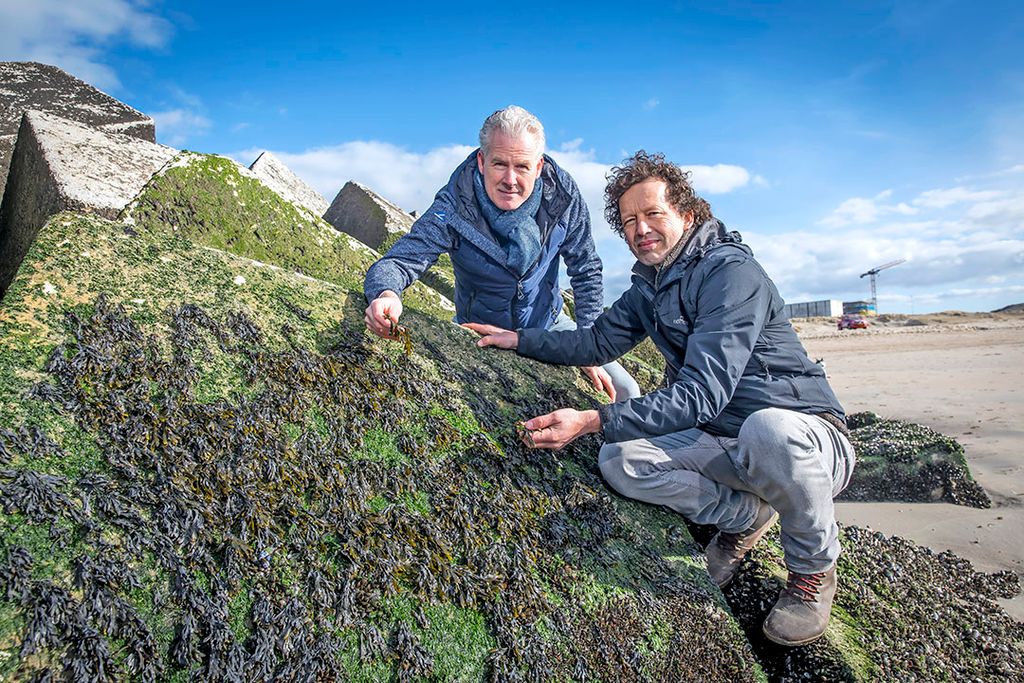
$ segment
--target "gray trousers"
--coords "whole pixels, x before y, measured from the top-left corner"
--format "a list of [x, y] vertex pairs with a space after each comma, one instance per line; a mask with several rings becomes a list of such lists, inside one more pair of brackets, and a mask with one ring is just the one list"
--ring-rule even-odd
[[[616, 360], [601, 366], [608, 374], [616, 391], [616, 401], [620, 402], [630, 398], [635, 398], [641, 395], [640, 388], [635, 380]], [[550, 327], [548, 331], [566, 331], [578, 329], [576, 323], [563, 311]]]
[[599, 467], [609, 485], [624, 496], [668, 507], [696, 523], [715, 525], [725, 532], [739, 532], [751, 527], [761, 499], [768, 502], [779, 514], [785, 561], [789, 570], [804, 574], [824, 571], [834, 564], [840, 552], [832, 498], [847, 486], [856, 460], [852, 445], [835, 427], [818, 417], [787, 410], [772, 408], [755, 412], [746, 419], [737, 438], [716, 437], [695, 428], [662, 436], [605, 444], [599, 454]]

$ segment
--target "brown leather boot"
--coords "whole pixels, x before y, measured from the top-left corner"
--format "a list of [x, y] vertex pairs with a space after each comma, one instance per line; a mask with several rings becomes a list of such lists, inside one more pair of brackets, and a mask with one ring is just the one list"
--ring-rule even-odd
[[776, 643], [787, 646], [799, 646], [813, 642], [824, 634], [828, 624], [832, 605], [836, 590], [836, 572], [834, 566], [825, 572], [810, 574], [789, 573], [787, 584], [763, 625], [763, 632], [768, 639]]
[[770, 528], [778, 516], [774, 509], [765, 501], [761, 501], [753, 524], [745, 531], [738, 533], [719, 532], [713, 538], [705, 550], [706, 554], [708, 571], [715, 584], [723, 588], [731, 581], [736, 574], [744, 556], [755, 546], [758, 541]]

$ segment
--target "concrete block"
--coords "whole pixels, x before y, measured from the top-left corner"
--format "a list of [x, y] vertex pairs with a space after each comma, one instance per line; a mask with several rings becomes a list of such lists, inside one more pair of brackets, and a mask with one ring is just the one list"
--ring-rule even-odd
[[415, 219], [409, 214], [371, 189], [350, 180], [338, 193], [323, 218], [338, 230], [352, 236], [371, 247], [382, 252], [386, 251], [397, 239], [408, 232]]
[[322, 217], [329, 207], [328, 203], [324, 197], [301, 179], [289, 168], [270, 152], [264, 151], [248, 168], [267, 186], [285, 199], [309, 211], [317, 218]]
[[0, 62], [0, 195], [2, 197], [11, 159], [11, 155], [23, 113], [29, 110], [45, 112], [107, 132], [123, 134], [155, 143], [155, 125], [151, 118], [54, 66], [33, 62]]
[[175, 156], [177, 150], [128, 135], [108, 133], [43, 112], [29, 111], [22, 118], [10, 165], [10, 173], [0, 209], [0, 298], [5, 291], [40, 228], [50, 216], [62, 211], [71, 210], [95, 214], [112, 219], [138, 194], [155, 172]]

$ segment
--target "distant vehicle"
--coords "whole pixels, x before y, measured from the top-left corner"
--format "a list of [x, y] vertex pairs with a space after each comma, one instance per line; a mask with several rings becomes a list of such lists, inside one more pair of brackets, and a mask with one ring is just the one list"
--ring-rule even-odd
[[868, 322], [862, 315], [856, 314], [844, 314], [838, 322], [837, 326], [839, 330], [850, 329], [866, 329], [868, 326]]

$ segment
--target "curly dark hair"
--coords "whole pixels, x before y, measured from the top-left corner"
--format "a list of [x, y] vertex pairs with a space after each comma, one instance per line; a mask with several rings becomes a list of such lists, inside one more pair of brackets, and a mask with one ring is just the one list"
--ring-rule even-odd
[[622, 236], [624, 232], [619, 209], [619, 201], [624, 193], [634, 185], [652, 178], [663, 180], [667, 184], [666, 195], [671, 205], [680, 215], [692, 210], [694, 217], [694, 225], [700, 225], [713, 217], [709, 203], [696, 194], [690, 182], [690, 173], [665, 159], [664, 155], [659, 153], [650, 154], [643, 150], [639, 150], [619, 166], [613, 167], [606, 177], [608, 182], [605, 191], [605, 218], [614, 231]]

